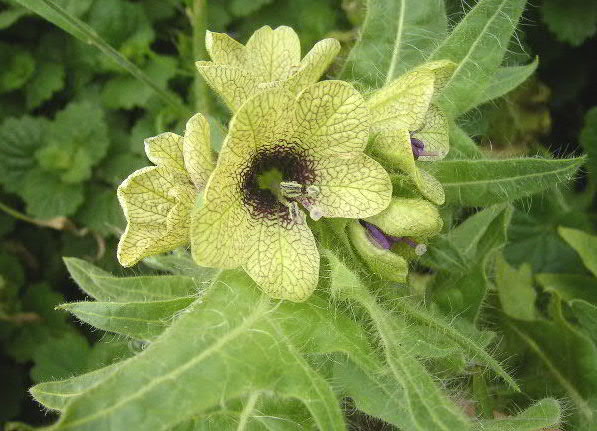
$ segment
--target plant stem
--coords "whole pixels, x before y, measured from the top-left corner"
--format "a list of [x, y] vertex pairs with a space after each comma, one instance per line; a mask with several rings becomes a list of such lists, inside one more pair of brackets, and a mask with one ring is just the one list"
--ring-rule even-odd
[[[192, 28], [192, 48], [193, 62], [207, 58], [207, 52], [205, 44], [207, 5], [207, 0], [192, 0], [192, 5], [189, 11], [189, 16]], [[210, 109], [210, 103], [208, 88], [198, 73], [195, 73], [195, 77], [193, 85], [194, 91], [194, 104], [195, 110], [208, 114]]]

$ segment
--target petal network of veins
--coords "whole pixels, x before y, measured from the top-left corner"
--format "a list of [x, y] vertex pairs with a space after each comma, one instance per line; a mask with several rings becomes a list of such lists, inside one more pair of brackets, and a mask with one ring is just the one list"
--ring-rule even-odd
[[[316, 286], [319, 272], [319, 255], [313, 235], [307, 224], [308, 213], [314, 220], [320, 217], [364, 218], [377, 214], [389, 205], [392, 190], [390, 178], [382, 166], [364, 154], [370, 125], [367, 106], [360, 94], [349, 84], [339, 81], [325, 81], [309, 86], [297, 96], [284, 88], [276, 88], [259, 94], [245, 102], [233, 118], [217, 164], [206, 189], [204, 206], [193, 215], [191, 239], [193, 255], [198, 264], [220, 267], [243, 266], [250, 276], [272, 297], [300, 301], [307, 299]], [[292, 193], [284, 190], [281, 183], [294, 188]], [[272, 172], [273, 184], [263, 184]]]

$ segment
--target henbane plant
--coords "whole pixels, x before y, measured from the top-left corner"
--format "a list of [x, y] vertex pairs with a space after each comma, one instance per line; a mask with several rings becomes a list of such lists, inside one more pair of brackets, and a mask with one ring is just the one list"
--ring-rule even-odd
[[[526, 195], [522, 185], [525, 175], [538, 175], [534, 191], [562, 182], [583, 160], [487, 160], [456, 122], [459, 115], [485, 102], [525, 3], [521, 0], [481, 0], [446, 37], [423, 44], [413, 56], [415, 40], [408, 37], [422, 5], [409, 1], [387, 3], [398, 16], [392, 32], [378, 34], [379, 22], [387, 23], [379, 0], [369, 0], [366, 23], [338, 79], [320, 79], [339, 51], [339, 42], [329, 38], [318, 43], [301, 60], [298, 36], [290, 27], [259, 28], [244, 46], [225, 34], [206, 32], [205, 47], [211, 58], [196, 63], [200, 74], [231, 112], [223, 145], [216, 152], [209, 121], [200, 111], [187, 120], [183, 135], [166, 131], [145, 141], [146, 156], [155, 165], [133, 172], [117, 190], [128, 225], [119, 242], [118, 259], [124, 267], [142, 262], [163, 272], [150, 277], [117, 277], [79, 259], [65, 260], [72, 277], [94, 301], [65, 304], [61, 307], [94, 327], [142, 342], [143, 349], [110, 365], [66, 380], [44, 382], [30, 389], [37, 402], [61, 414], [51, 430], [202, 430], [347, 429], [351, 408], [404, 430], [536, 430], [560, 424], [562, 407], [552, 398], [529, 402], [521, 412], [507, 405], [507, 414], [494, 418], [490, 392], [519, 393], [520, 386], [502, 363], [491, 354], [497, 335], [479, 324], [478, 316], [488, 296], [487, 274], [505, 240], [511, 200]], [[372, 56], [367, 47], [377, 36], [391, 46], [391, 64], [370, 64], [369, 68], [385, 67], [381, 86], [362, 70]], [[59, 5], [45, 0], [51, 9], [29, 6], [76, 36], [85, 31], [72, 16], [66, 25]], [[470, 206], [488, 206], [453, 229], [456, 196]], [[440, 282], [448, 276], [471, 281], [457, 286], [453, 296]], [[434, 284], [417, 283], [421, 266], [435, 275]], [[431, 13], [445, 13], [439, 2], [429, 2]], [[481, 406], [471, 413], [461, 407], [466, 403]], [[445, 193], [443, 183], [458, 190]], [[541, 171], [534, 172], [535, 162], [543, 163]], [[460, 163], [459, 170], [450, 170], [451, 163]]]

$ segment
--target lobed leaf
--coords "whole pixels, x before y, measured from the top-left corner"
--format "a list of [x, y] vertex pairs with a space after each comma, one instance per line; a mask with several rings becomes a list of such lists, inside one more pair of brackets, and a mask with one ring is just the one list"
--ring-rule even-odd
[[558, 425], [561, 419], [562, 413], [559, 402], [554, 399], [546, 398], [536, 403], [513, 417], [506, 417], [501, 419], [487, 420], [481, 420], [474, 428], [475, 431], [542, 431], [549, 427], [554, 427]]
[[597, 277], [597, 236], [589, 234], [577, 229], [573, 229], [565, 227], [559, 227], [558, 231], [560, 235], [580, 256], [586, 267], [592, 272], [595, 277]]

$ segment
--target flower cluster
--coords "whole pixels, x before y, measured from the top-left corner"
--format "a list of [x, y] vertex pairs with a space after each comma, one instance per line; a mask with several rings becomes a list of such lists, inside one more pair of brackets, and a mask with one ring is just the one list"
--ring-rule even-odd
[[354, 247], [374, 271], [391, 280], [404, 281], [408, 268], [407, 260], [424, 252], [426, 240], [439, 232], [443, 224], [435, 206], [443, 204], [442, 186], [417, 163], [444, 157], [448, 149], [447, 120], [432, 101], [453, 67], [449, 62], [427, 63], [365, 99], [351, 84], [337, 80], [318, 81], [340, 49], [334, 38], [321, 41], [301, 60], [298, 36], [289, 27], [259, 29], [244, 46], [224, 34], [207, 32], [206, 45], [212, 61], [197, 61], [198, 71], [234, 113], [217, 159], [212, 149], [208, 122], [200, 113], [189, 119], [183, 137], [169, 132], [146, 140], [146, 156], [156, 165], [135, 171], [120, 186], [117, 193], [128, 223], [119, 243], [118, 258], [123, 266], [131, 266], [143, 258], [190, 244], [193, 258], [200, 265], [223, 268], [242, 267], [270, 297], [299, 301], [307, 299], [318, 285], [320, 256], [312, 228], [322, 218], [355, 219], [347, 228]]

